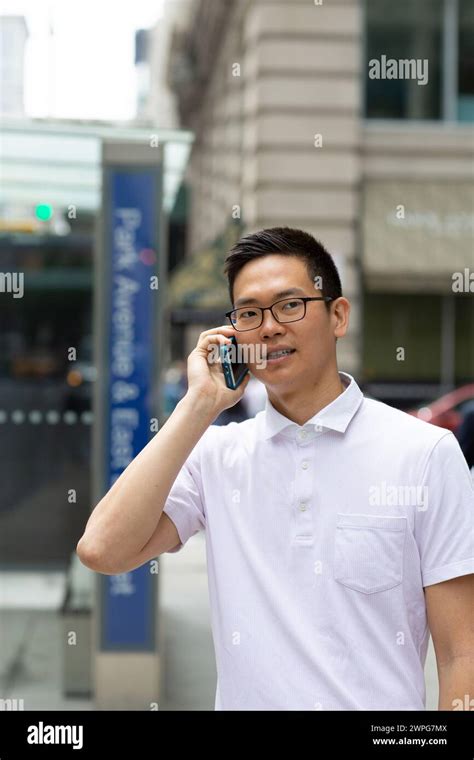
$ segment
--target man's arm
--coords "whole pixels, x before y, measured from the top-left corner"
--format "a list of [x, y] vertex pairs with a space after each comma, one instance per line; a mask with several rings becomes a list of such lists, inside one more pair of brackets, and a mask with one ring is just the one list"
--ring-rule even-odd
[[[98, 572], [109, 574], [118, 574], [139, 566], [136, 561], [159, 524], [161, 533], [164, 522], [161, 518], [166, 500], [179, 471], [194, 447], [212, 421], [209, 416], [209, 407], [186, 395], [179, 403], [162, 428], [129, 465], [94, 509], [86, 525], [85, 531], [77, 546], [77, 553], [83, 564]], [[179, 537], [176, 530], [175, 544], [179, 543]], [[161, 535], [162, 540], [166, 543], [166, 535]], [[155, 536], [155, 544], [159, 537]]]
[[428, 620], [437, 660], [439, 687], [439, 710], [470, 709], [470, 700], [474, 700], [474, 575], [470, 574], [425, 587], [425, 596]]
[[211, 344], [228, 342], [228, 336], [234, 334], [233, 328], [222, 326], [201, 333], [196, 347], [188, 358], [188, 393], [178, 404], [162, 428], [128, 466], [93, 510], [76, 550], [82, 562], [93, 570], [106, 574], [118, 574], [136, 567], [153, 557], [179, 543], [179, 537], [172, 521], [163, 517], [163, 509], [174, 482], [189, 455], [208, 427], [222, 410], [234, 405], [241, 397], [248, 382], [248, 376], [235, 392], [226, 387], [220, 364], [209, 364], [208, 359]]

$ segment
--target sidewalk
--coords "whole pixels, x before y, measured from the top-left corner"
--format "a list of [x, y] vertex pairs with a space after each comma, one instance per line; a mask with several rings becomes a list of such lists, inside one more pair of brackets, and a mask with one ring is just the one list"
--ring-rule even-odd
[[[66, 574], [59, 572], [22, 573], [2, 571], [0, 575], [0, 698], [23, 700], [24, 710], [95, 710], [93, 699], [81, 699], [65, 697], [62, 692], [62, 648], [63, 622], [59, 610], [64, 594]], [[159, 558], [161, 612], [164, 616], [163, 635], [163, 653], [160, 710], [214, 710], [216, 676], [215, 663], [210, 626], [204, 534], [197, 534], [177, 555], [166, 554]]]
[[200, 532], [191, 538], [179, 552], [162, 555], [160, 559], [161, 585], [161, 599], [164, 612], [164, 653], [161, 710], [214, 710], [215, 694], [217, 677], [210, 622], [204, 533]]

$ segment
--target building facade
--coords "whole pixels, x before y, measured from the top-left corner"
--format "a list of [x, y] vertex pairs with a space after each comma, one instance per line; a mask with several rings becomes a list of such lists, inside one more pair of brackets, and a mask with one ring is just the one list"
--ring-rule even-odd
[[24, 16], [2, 15], [0, 19], [0, 114], [18, 117], [25, 115], [24, 92], [24, 77], [25, 49], [28, 37], [28, 30]]
[[[176, 97], [180, 124], [196, 134], [187, 174], [191, 197], [187, 255], [194, 257], [219, 234], [231, 218], [240, 218], [245, 232], [281, 225], [300, 227], [315, 235], [332, 252], [341, 271], [343, 288], [352, 305], [350, 335], [338, 345], [339, 365], [367, 383], [418, 384], [420, 398], [436, 387], [449, 388], [474, 376], [474, 311], [470, 291], [453, 292], [453, 275], [473, 266], [473, 148], [474, 80], [464, 35], [474, 26], [474, 14], [463, 0], [425, 0], [395, 4], [378, 0], [290, 0], [200, 0], [185, 3], [186, 14], [171, 36], [167, 76]], [[393, 72], [391, 61], [412, 61], [413, 68]]]

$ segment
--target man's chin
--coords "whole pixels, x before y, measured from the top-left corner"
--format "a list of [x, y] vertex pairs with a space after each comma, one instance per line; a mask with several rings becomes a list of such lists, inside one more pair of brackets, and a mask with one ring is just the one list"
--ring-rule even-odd
[[282, 368], [281, 366], [276, 372], [274, 367], [268, 367], [252, 370], [251, 369], [252, 374], [264, 384], [267, 388], [287, 386], [291, 386], [299, 383], [300, 378], [299, 374], [292, 369], [291, 371]]

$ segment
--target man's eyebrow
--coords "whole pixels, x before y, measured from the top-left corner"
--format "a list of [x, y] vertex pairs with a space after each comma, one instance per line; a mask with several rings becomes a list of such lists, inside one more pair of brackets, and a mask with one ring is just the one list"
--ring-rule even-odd
[[[294, 287], [273, 294], [274, 299], [283, 298], [291, 295], [300, 294], [304, 294], [305, 290], [299, 287]], [[258, 302], [258, 299], [254, 298], [247, 298], [243, 297], [234, 302], [234, 307], [241, 305], [254, 304]]]

